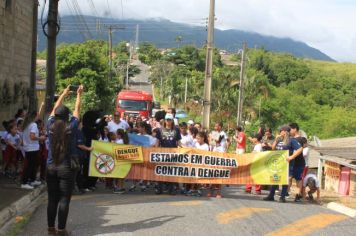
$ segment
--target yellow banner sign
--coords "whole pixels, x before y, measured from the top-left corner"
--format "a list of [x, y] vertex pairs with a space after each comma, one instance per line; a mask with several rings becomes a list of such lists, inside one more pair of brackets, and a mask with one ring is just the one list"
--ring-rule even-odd
[[243, 154], [243, 155], [205, 151], [191, 148], [151, 148], [129, 145], [122, 145], [93, 141], [93, 145], [94, 149], [91, 154], [90, 167], [90, 175], [100, 177], [121, 178], [156, 181], [188, 183], [232, 184], [263, 184], [267, 185], [288, 183], [288, 163], [285, 159], [289, 156], [287, 151], [275, 151], [256, 153]]

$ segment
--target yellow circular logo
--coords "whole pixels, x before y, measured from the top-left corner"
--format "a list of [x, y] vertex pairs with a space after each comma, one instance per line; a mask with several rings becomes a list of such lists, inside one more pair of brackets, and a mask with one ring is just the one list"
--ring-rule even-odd
[[274, 154], [272, 151], [269, 156], [268, 155], [266, 162], [265, 160], [265, 165], [269, 171], [273, 173], [274, 174], [280, 173], [282, 170], [282, 166], [284, 165], [285, 161], [284, 159], [280, 157], [280, 154]]

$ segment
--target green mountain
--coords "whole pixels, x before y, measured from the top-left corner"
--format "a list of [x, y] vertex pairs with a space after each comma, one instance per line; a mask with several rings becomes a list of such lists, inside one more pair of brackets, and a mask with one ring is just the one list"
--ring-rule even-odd
[[[164, 19], [152, 19], [144, 20], [124, 19], [126, 20], [103, 18], [97, 18], [90, 16], [82, 16], [85, 21], [78, 21], [78, 17], [74, 16], [62, 16], [60, 23], [61, 30], [58, 35], [57, 43], [68, 43], [83, 42], [87, 39], [99, 39], [108, 40], [108, 26], [111, 25], [124, 27], [124, 29], [118, 29], [113, 31], [113, 43], [115, 44], [123, 40], [128, 41], [134, 41], [136, 33], [136, 25], [139, 25], [139, 42], [146, 41], [154, 43], [158, 48], [171, 48], [186, 44], [192, 44], [199, 47], [204, 45], [206, 41], [207, 35], [206, 27], [190, 25], [172, 22]], [[242, 47], [242, 42], [247, 42], [248, 47], [264, 48], [267, 50], [277, 52], [285, 52], [300, 57], [328, 61], [334, 60], [319, 50], [309, 46], [307, 44], [288, 38], [279, 38], [271, 36], [267, 36], [255, 33], [238, 30], [223, 30], [215, 29], [215, 47], [226, 50], [230, 52], [235, 52]], [[46, 46], [46, 39], [41, 30], [39, 36], [38, 50], [43, 50]], [[181, 39], [180, 43], [176, 40], [179, 35]], [[39, 29], [41, 29], [41, 24], [39, 19]]]

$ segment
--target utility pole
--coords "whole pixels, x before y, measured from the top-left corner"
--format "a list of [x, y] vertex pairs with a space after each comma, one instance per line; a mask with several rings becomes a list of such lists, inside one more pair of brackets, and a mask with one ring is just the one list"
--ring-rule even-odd
[[100, 19], [96, 19], [96, 32], [98, 36], [99, 34], [99, 38], [101, 38], [103, 36], [102, 33], [101, 24], [101, 20]]
[[126, 73], [126, 89], [129, 89], [129, 67], [131, 62], [132, 52], [132, 42], [129, 43], [125, 45], [129, 48], [129, 56], [127, 64]]
[[59, 29], [57, 20], [58, 18], [58, 0], [49, 0], [48, 18], [48, 22], [47, 43], [47, 58], [46, 65], [47, 69], [46, 90], [45, 112], [47, 116], [52, 110], [54, 102], [55, 88], [55, 80], [56, 58], [56, 37]]
[[160, 99], [164, 98], [163, 97], [163, 88], [162, 90], [163, 86], [163, 78], [161, 75], [160, 80]]
[[105, 26], [108, 30], [109, 36], [109, 74], [110, 82], [112, 79], [112, 33], [114, 29], [124, 29], [124, 27], [116, 25], [108, 25], [104, 24], [104, 28]]
[[214, 22], [215, 18], [214, 14], [215, 10], [215, 0], [210, 0], [210, 8], [209, 15], [208, 30], [207, 47], [206, 62], [205, 75], [204, 90], [203, 111], [203, 128], [206, 130], [210, 129], [209, 128], [210, 116], [211, 94], [212, 69], [213, 63], [213, 52], [214, 30]]
[[185, 93], [184, 102], [186, 106], [187, 98], [187, 92], [188, 82], [188, 78], [186, 75], [185, 80]]
[[30, 112], [37, 111], [37, 105], [36, 86], [36, 69], [37, 49], [37, 37], [38, 7], [39, 4], [37, 0], [33, 1], [33, 25], [32, 38], [31, 67], [30, 88], [29, 105], [28, 109]]
[[241, 61], [240, 77], [239, 96], [238, 104], [237, 119], [237, 125], [241, 125], [241, 121], [243, 108], [243, 104], [244, 84], [244, 76], [245, 60], [246, 50], [247, 46], [246, 43], [243, 43], [243, 47]]
[[137, 53], [137, 51], [139, 43], [139, 24], [136, 25], [136, 30], [135, 45], [134, 52]]
[[109, 26], [109, 78], [111, 82], [112, 80], [112, 26]]

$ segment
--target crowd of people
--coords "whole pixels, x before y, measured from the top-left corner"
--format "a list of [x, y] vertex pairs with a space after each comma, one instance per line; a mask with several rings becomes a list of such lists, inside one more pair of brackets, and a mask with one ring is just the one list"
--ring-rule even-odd
[[[168, 148], [189, 147], [207, 151], [226, 152], [233, 150], [238, 154], [246, 153], [248, 141], [253, 147], [251, 152], [260, 152], [274, 150], [288, 150], [289, 174], [289, 184], [281, 186], [279, 202], [286, 202], [293, 179], [297, 182], [298, 192], [293, 200], [300, 201], [306, 198], [306, 188], [308, 188], [308, 198], [313, 199], [313, 193], [317, 191], [317, 201], [320, 201], [319, 183], [315, 175], [308, 173], [308, 161], [309, 151], [307, 139], [300, 135], [298, 123], [291, 123], [280, 127], [275, 138], [272, 129], [261, 126], [257, 133], [250, 137], [246, 134], [241, 126], [237, 127], [234, 134], [230, 136], [225, 132], [222, 122], [216, 122], [211, 132], [204, 131], [201, 124], [193, 121], [181, 122], [175, 117], [175, 111], [172, 107], [166, 111], [159, 111], [151, 118], [141, 117], [124, 116], [116, 111], [113, 116], [107, 115], [95, 120], [94, 127], [83, 127], [83, 123], [80, 119], [80, 97], [82, 93], [82, 87], [78, 88], [75, 108], [72, 115], [69, 109], [61, 104], [70, 91], [68, 86], [57, 100], [46, 124], [39, 117], [40, 112], [27, 113], [21, 109], [17, 112], [14, 119], [2, 122], [5, 130], [1, 135], [1, 141], [3, 160], [3, 174], [9, 178], [16, 178], [21, 179], [21, 188], [32, 189], [46, 182], [48, 189], [48, 220], [49, 232], [59, 232], [63, 229], [64, 235], [70, 200], [73, 190], [80, 195], [95, 190], [98, 182], [103, 181], [106, 187], [119, 194], [136, 190], [138, 184], [142, 192], [152, 187], [156, 194], [168, 193], [173, 194], [181, 193], [190, 196], [202, 196], [205, 189], [208, 197], [222, 198], [221, 185], [213, 185], [183, 184], [165, 182], [151, 183], [147, 181], [134, 181], [122, 179], [100, 179], [89, 176], [89, 160], [92, 139], [119, 144], [129, 144], [129, 133], [134, 133], [148, 137], [150, 147], [163, 147]], [[254, 187], [254, 194], [261, 194], [262, 186], [246, 184], [245, 193], [251, 193]], [[268, 201], [274, 201], [274, 195], [280, 186], [271, 186], [268, 196], [262, 199]], [[53, 227], [58, 209], [58, 231]], [[130, 185], [127, 190], [125, 180]], [[236, 143], [236, 147], [232, 147], [232, 143]]]

